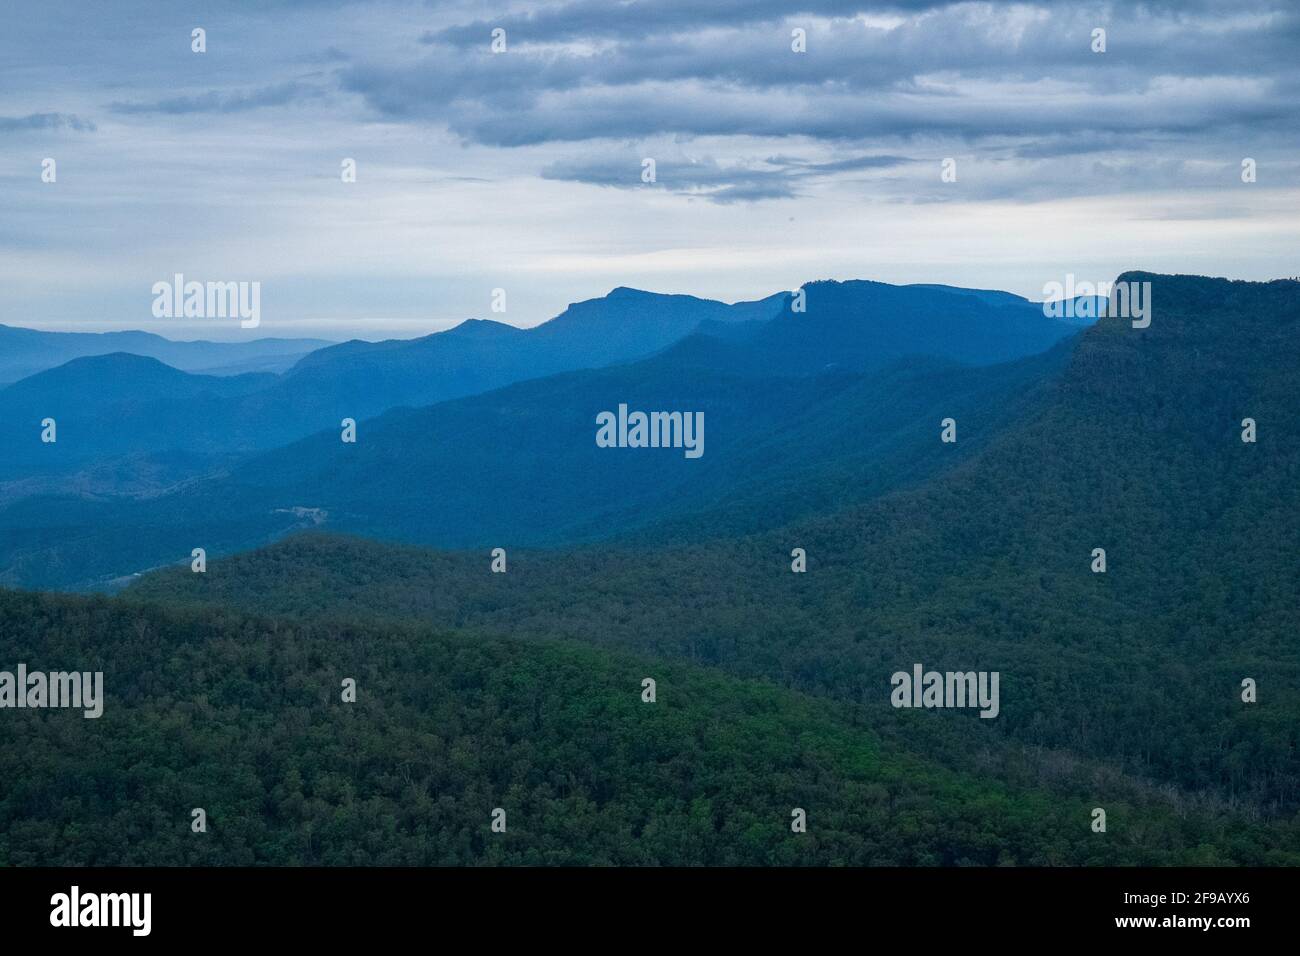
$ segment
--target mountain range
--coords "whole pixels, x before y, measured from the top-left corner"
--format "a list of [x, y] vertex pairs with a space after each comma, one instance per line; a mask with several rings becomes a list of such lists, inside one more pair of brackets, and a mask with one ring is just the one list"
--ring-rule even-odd
[[[622, 290], [569, 309], [554, 332], [475, 323], [411, 343], [348, 343], [315, 351], [281, 374], [197, 375], [128, 354], [80, 358], [0, 390], [8, 435], [0, 520], [0, 579], [8, 585], [114, 589], [115, 597], [0, 592], [0, 655], [104, 669], [112, 695], [93, 733], [76, 714], [1, 726], [1, 862], [411, 864], [1293, 865], [1300, 860], [1300, 568], [1295, 397], [1300, 394], [1300, 285], [1133, 273], [1119, 280], [1152, 283], [1150, 326], [1110, 316], [1088, 326], [1049, 322], [1035, 305], [995, 291], [827, 282], [739, 306]], [[1000, 675], [999, 715], [891, 707], [891, 675], [917, 667]], [[676, 447], [600, 447], [597, 416], [620, 407], [703, 414], [702, 455]], [[211, 841], [189, 841], [172, 818], [201, 798], [218, 824]], [[484, 812], [509, 807], [510, 840], [485, 838]], [[36, 441], [46, 415], [60, 419], [56, 445]], [[357, 680], [358, 703], [339, 705], [340, 676]], [[791, 838], [791, 807], [807, 812], [809, 833]], [[189, 566], [196, 546], [211, 556], [202, 574]], [[342, 442], [341, 418], [356, 419], [355, 442]]]
[[[507, 575], [490, 574], [487, 548], [451, 553], [311, 533], [217, 563], [201, 576], [176, 568], [148, 575], [127, 592], [133, 599], [284, 615], [412, 622], [519, 638], [554, 637], [682, 659], [869, 709], [876, 730], [975, 773], [1031, 756], [1037, 778], [1072, 777], [1076, 760], [1099, 761], [1188, 808], [1218, 806], [1277, 822], [1280, 841], [1292, 838], [1300, 804], [1300, 653], [1293, 638], [1300, 625], [1300, 566], [1293, 557], [1300, 526], [1300, 450], [1293, 407], [1300, 392], [1300, 282], [1254, 283], [1130, 273], [1125, 280], [1152, 281], [1155, 309], [1149, 329], [1108, 317], [1051, 353], [1018, 364], [1042, 373], [1016, 409], [961, 460], [852, 503], [825, 502], [808, 515], [786, 516], [730, 534], [620, 537], [576, 547], [513, 550]], [[943, 669], [999, 671], [1003, 710], [996, 721], [903, 717], [887, 705], [888, 676], [919, 661]], [[913, 447], [941, 447], [937, 421], [928, 421]], [[795, 548], [805, 551], [807, 572], [791, 573]], [[1247, 679], [1261, 690], [1258, 705], [1242, 699]]]
[[152, 358], [181, 370], [212, 375], [227, 375], [257, 372], [277, 373], [287, 370], [306, 354], [331, 344], [323, 340], [263, 338], [247, 342], [173, 341], [155, 334], [138, 331], [91, 333], [52, 332], [0, 325], [0, 385], [8, 384], [79, 358], [123, 353]]
[[[827, 503], [857, 501], [959, 459], [1004, 421], [1062, 358], [1050, 348], [1076, 331], [1022, 299], [868, 282], [817, 282], [800, 290], [737, 305], [618, 289], [602, 299], [577, 304], [535, 330], [472, 321], [423, 339], [377, 343], [351, 342], [313, 352], [283, 375], [194, 376], [127, 353], [76, 360], [0, 390], [0, 432], [11, 452], [0, 466], [0, 581], [82, 587], [167, 562], [199, 545], [218, 553], [259, 544], [307, 523], [447, 546], [478, 544], [510, 533], [519, 544], [556, 544], [623, 533], [664, 519], [732, 508], [723, 530], [790, 517]], [[699, 462], [603, 452], [594, 445], [594, 416], [625, 401], [705, 413], [711, 454]], [[943, 415], [961, 411], [969, 440], [948, 455], [923, 439]], [[356, 444], [339, 441], [344, 418], [359, 422]], [[39, 441], [47, 417], [58, 422], [58, 442]], [[1046, 350], [1041, 366], [1017, 364]]]

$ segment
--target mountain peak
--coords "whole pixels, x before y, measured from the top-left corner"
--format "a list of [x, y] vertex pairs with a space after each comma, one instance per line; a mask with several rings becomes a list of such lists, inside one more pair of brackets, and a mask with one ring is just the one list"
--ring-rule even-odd
[[449, 333], [455, 333], [459, 335], [506, 335], [521, 331], [515, 326], [495, 320], [489, 319], [469, 318], [446, 330]]
[[37, 374], [42, 376], [61, 375], [88, 375], [122, 373], [141, 375], [184, 376], [185, 373], [151, 356], [145, 356], [123, 351], [76, 357], [60, 365]]

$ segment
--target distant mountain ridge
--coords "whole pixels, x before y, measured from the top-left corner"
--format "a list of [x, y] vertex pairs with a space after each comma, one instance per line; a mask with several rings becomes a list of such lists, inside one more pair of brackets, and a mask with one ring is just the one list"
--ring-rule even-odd
[[[172, 458], [143, 457], [145, 501], [32, 498], [30, 483], [17, 484], [0, 516], [15, 542], [7, 573], [11, 580], [69, 584], [40, 570], [74, 566], [59, 555], [71, 540], [80, 540], [86, 581], [139, 570], [172, 559], [176, 537], [202, 541], [212, 554], [256, 545], [301, 526], [307, 514], [331, 528], [447, 546], [477, 545], [499, 537], [537, 546], [593, 540], [673, 522], [678, 534], [722, 534], [763, 528], [818, 510], [860, 501], [957, 463], [1014, 417], [1069, 353], [1050, 348], [1075, 332], [1016, 300], [992, 306], [979, 295], [861, 282], [814, 282], [804, 287], [800, 310], [789, 293], [735, 306], [624, 289], [571, 307], [550, 324], [529, 331], [477, 320], [425, 339], [398, 343], [349, 343], [314, 354], [268, 386], [216, 400], [198, 385], [159, 392], [160, 413], [141, 396], [133, 411], [166, 422], [165, 435], [143, 426], [134, 456], [162, 441], [203, 468], [167, 495], [157, 475], [176, 476]], [[623, 403], [639, 408], [702, 412], [707, 424], [706, 453], [698, 463], [673, 455], [597, 448], [594, 417]], [[960, 414], [966, 442], [954, 449], [931, 440], [941, 418]], [[539, 376], [540, 368], [595, 362], [646, 350], [648, 358]], [[88, 486], [79, 473], [46, 486], [55, 493]], [[339, 442], [343, 418], [359, 422], [356, 445]], [[30, 454], [39, 455], [28, 410], [22, 416]]]
[[788, 294], [777, 294], [757, 301], [729, 304], [683, 295], [666, 295], [618, 287], [603, 297], [572, 304], [555, 318], [527, 330], [491, 320], [471, 319], [443, 332], [416, 339], [371, 343], [352, 340], [305, 356], [284, 378], [271, 400], [282, 406], [289, 405], [326, 420], [345, 414], [358, 419], [398, 406], [421, 406], [576, 369], [600, 367], [644, 358], [691, 334], [703, 321], [732, 325], [769, 320], [777, 315]]
[[118, 353], [126, 353], [155, 359], [183, 371], [213, 374], [237, 374], [245, 372], [283, 372], [306, 353], [331, 344], [326, 340], [266, 338], [244, 342], [174, 341], [155, 334], [141, 331], [101, 332], [55, 332], [0, 325], [0, 387], [76, 359]]
[[1076, 332], [1079, 327], [1044, 316], [1039, 306], [1009, 294], [926, 286], [898, 286], [866, 280], [835, 281], [825, 280], [804, 284], [802, 309], [788, 296], [774, 321], [742, 327], [728, 337], [741, 343], [728, 359], [727, 370], [734, 373], [803, 376], [834, 368], [862, 371], [882, 368], [901, 359], [922, 356], [976, 366], [1010, 361], [1045, 351]]
[[[604, 297], [574, 304], [552, 321], [528, 330], [488, 320], [468, 320], [449, 330], [412, 340], [356, 341], [339, 344], [267, 340], [244, 344], [174, 343], [148, 333], [48, 333], [0, 327], [0, 345], [20, 343], [8, 367], [54, 362], [66, 352], [90, 352], [0, 389], [0, 444], [14, 450], [0, 459], [0, 503], [40, 493], [157, 493], [176, 483], [220, 470], [241, 456], [281, 446], [350, 418], [362, 420], [399, 406], [421, 406], [567, 370], [641, 358], [687, 334], [702, 321], [720, 324], [771, 318], [782, 296], [733, 305], [687, 296], [670, 296], [619, 288]], [[257, 351], [283, 375], [240, 376], [229, 388], [198, 372], [192, 381], [147, 364], [171, 359], [186, 365], [238, 361], [254, 366]], [[57, 419], [62, 442], [48, 447], [33, 441], [44, 418]], [[115, 344], [121, 350], [98, 355]]]
[[[170, 454], [211, 455], [227, 460], [237, 451], [240, 429], [256, 429], [257, 423], [239, 419], [238, 398], [270, 386], [278, 377], [265, 372], [225, 376], [201, 375], [181, 371], [152, 358], [123, 353], [82, 357], [0, 389], [0, 444], [7, 452], [0, 460], [0, 500], [4, 500], [3, 482], [72, 471], [87, 464], [152, 454], [150, 469]], [[34, 442], [47, 418], [55, 423], [55, 443]]]
[[[45, 483], [50, 491], [85, 485], [67, 467], [112, 455], [116, 434], [141, 436], [137, 441], [124, 440], [121, 453], [134, 455], [147, 438], [151, 459], [143, 485], [123, 484], [124, 493], [155, 490], [154, 461], [220, 462], [281, 446], [350, 418], [361, 421], [400, 406], [420, 407], [558, 373], [635, 361], [671, 349], [683, 367], [694, 362], [702, 372], [758, 377], [807, 375], [831, 366], [849, 370], [877, 368], [911, 354], [980, 365], [1041, 351], [1072, 328], [1040, 317], [1017, 297], [995, 298], [998, 308], [960, 291], [866, 283], [817, 282], [806, 285], [804, 311], [792, 311], [792, 293], [780, 293], [755, 301], [729, 304], [683, 295], [665, 295], [620, 287], [601, 298], [575, 303], [550, 322], [527, 330], [489, 320], [469, 320], [449, 330], [412, 340], [353, 341], [311, 351], [283, 375], [243, 379], [237, 388], [222, 391], [211, 381], [184, 382], [147, 372], [124, 351], [103, 357], [103, 362], [50, 369], [17, 388], [0, 390], [0, 439], [14, 442], [15, 452], [0, 462], [0, 502], [32, 490], [30, 483], [3, 485], [37, 461], [45, 474], [55, 462], [65, 477]], [[53, 454], [31, 444], [36, 424], [55, 410], [70, 442], [77, 433], [89, 439]], [[144, 334], [89, 336], [99, 348], [110, 342], [179, 345]], [[91, 372], [127, 386], [109, 408]], [[709, 340], [689, 341], [695, 331], [707, 331]], [[715, 346], [728, 342], [725, 357]]]

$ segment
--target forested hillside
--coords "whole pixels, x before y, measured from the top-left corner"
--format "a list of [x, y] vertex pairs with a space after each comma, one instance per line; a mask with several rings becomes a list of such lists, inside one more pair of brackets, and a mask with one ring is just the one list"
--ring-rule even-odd
[[[866, 864], [870, 865], [1284, 863], [1300, 860], [1296, 828], [1253, 823], [1238, 815], [1180, 810], [1159, 794], [1142, 794], [1118, 780], [1069, 792], [1007, 784], [947, 770], [862, 728], [856, 710], [702, 669], [559, 643], [469, 638], [427, 628], [291, 622], [218, 609], [195, 613], [113, 601], [0, 592], [0, 660], [38, 668], [103, 670], [106, 694], [102, 718], [85, 720], [79, 711], [11, 710], [0, 724], [0, 865], [233, 864], [401, 865], [474, 864]], [[1091, 809], [1100, 803], [1108, 812], [1108, 832], [1091, 832]], [[342, 679], [356, 679], [356, 702], [342, 702]], [[655, 703], [641, 700], [644, 677], [657, 680]], [[191, 831], [193, 809], [206, 812], [207, 831]], [[806, 812], [807, 832], [791, 831], [795, 808]], [[506, 811], [504, 834], [490, 829], [496, 808]]]
[[[1300, 395], [1300, 301], [1294, 281], [1261, 284], [1135, 274], [1155, 287], [1151, 327], [1109, 318], [1058, 350], [1014, 365], [971, 370], [911, 360], [865, 375], [833, 370], [762, 395], [742, 368], [713, 386], [755, 415], [754, 448], [723, 435], [712, 510], [672, 510], [609, 541], [549, 550], [522, 548], [497, 526], [509, 567], [493, 574], [487, 547], [452, 553], [316, 533], [190, 569], [157, 571], [112, 601], [5, 594], [2, 660], [105, 670], [110, 702], [101, 720], [32, 711], [4, 723], [6, 855], [12, 861], [943, 863], [1294, 862], [1300, 806], [1300, 567], [1294, 396]], [[998, 671], [1002, 680], [999, 716], [891, 708], [890, 675], [918, 664], [939, 670]], [[492, 396], [463, 402], [496, 418], [565, 407], [594, 380], [655, 382], [661, 362], [695, 375], [712, 345], [699, 337], [647, 363], [514, 388], [549, 405]], [[61, 559], [76, 570], [88, 531], [113, 548], [165, 547], [167, 525], [99, 524], [89, 506], [57, 515], [71, 536]], [[394, 500], [381, 454], [362, 483], [419, 529], [435, 484]], [[208, 505], [232, 540], [260, 526], [248, 488]], [[789, 810], [816, 801], [829, 832], [790, 833]], [[235, 823], [196, 844], [187, 827], [190, 806]], [[855, 432], [887, 477], [856, 456], [853, 410], [875, 401], [885, 410]], [[957, 445], [938, 441], [942, 407], [957, 407]], [[543, 515], [548, 505], [521, 469], [515, 492]], [[494, 842], [487, 815], [508, 803], [512, 829]], [[857, 469], [867, 501], [852, 505], [838, 496]], [[454, 422], [459, 402], [433, 417], [400, 412], [395, 421]], [[363, 691], [354, 705], [339, 701], [339, 681], [354, 675]], [[1103, 839], [1086, 825], [1098, 805], [1113, 821]], [[659, 702], [640, 702], [644, 676], [659, 680]], [[9, 508], [6, 528], [30, 528], [19, 511]], [[795, 548], [807, 552], [807, 572], [791, 571]], [[462, 430], [467, 449], [494, 432]]]
[[[973, 766], [982, 722], [1027, 748], [1043, 748], [1042, 773], [1051, 775], [1061, 754], [1103, 763], [1161, 786], [1184, 804], [1217, 803], [1281, 823], [1300, 810], [1300, 647], [1300, 566], [1294, 556], [1300, 533], [1300, 460], [1294, 397], [1300, 394], [1300, 298], [1295, 281], [1258, 284], [1194, 278], [1131, 275], [1154, 282], [1157, 316], [1148, 330], [1111, 319], [1086, 332], [1044, 405], [968, 461], [926, 484], [771, 532], [664, 549], [594, 547], [560, 552], [513, 552], [508, 574], [490, 575], [488, 553], [443, 554], [310, 536], [214, 565], [205, 576], [174, 570], [145, 580], [131, 593], [143, 597], [244, 606], [280, 613], [394, 617], [515, 636], [563, 636], [683, 658], [883, 711], [881, 726], [914, 735], [944, 726], [943, 759]], [[888, 676], [917, 662], [943, 669], [997, 670], [1002, 674], [1002, 713], [994, 722], [930, 715], [925, 723], [902, 724], [888, 705]], [[808, 572], [791, 573], [793, 548], [807, 549]], [[1246, 417], [1258, 423], [1257, 442], [1241, 441]], [[1258, 683], [1258, 702], [1242, 701], [1244, 679]], [[1093, 571], [1097, 548], [1106, 551], [1106, 572]]]

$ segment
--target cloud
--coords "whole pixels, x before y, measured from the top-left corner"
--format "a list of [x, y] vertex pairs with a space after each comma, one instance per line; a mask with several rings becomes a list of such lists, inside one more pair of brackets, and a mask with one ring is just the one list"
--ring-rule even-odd
[[80, 132], [96, 132], [95, 124], [76, 115], [52, 112], [46, 112], [17, 117], [0, 116], [0, 132], [17, 132], [29, 130], [69, 129]]
[[668, 158], [655, 160], [656, 183], [649, 184], [642, 182], [643, 157], [631, 154], [619, 153], [595, 159], [563, 160], [552, 163], [541, 171], [542, 178], [624, 189], [655, 189], [702, 198], [720, 204], [791, 198], [800, 194], [800, 187], [836, 173], [851, 171], [889, 169], [911, 162], [903, 157], [883, 155], [853, 157], [829, 162], [816, 162], [790, 157], [774, 156], [755, 164], [722, 164], [712, 157], [693, 159]]
[[[486, 42], [492, 29], [501, 27], [521, 41], [544, 42], [562, 41], [576, 36], [599, 37], [625, 37], [631, 35], [674, 33], [742, 23], [776, 23], [795, 13], [824, 17], [850, 17], [864, 10], [865, 4], [848, 0], [803, 0], [796, 8], [781, 0], [714, 0], [706, 4], [693, 0], [662, 0], [616, 4], [601, 0], [581, 0], [540, 10], [506, 15], [426, 33], [424, 42], [442, 42], [464, 47]], [[945, 6], [950, 0], [897, 1], [873, 6], [886, 11], [915, 11]]]
[[[342, 85], [387, 120], [442, 124], [468, 142], [507, 147], [657, 135], [803, 137], [830, 142], [942, 135], [972, 142], [999, 137], [1060, 137], [1091, 126], [1136, 137], [1168, 132], [1195, 133], [1243, 123], [1275, 127], [1292, 139], [1298, 119], [1294, 41], [1300, 34], [1300, 14], [1256, 4], [1072, 4], [890, 3], [887, 16], [866, 16], [862, 2], [813, 2], [797, 9], [778, 3], [609, 4], [583, 1], [422, 34], [425, 55], [379, 62], [359, 60], [340, 74]], [[505, 23], [510, 43], [505, 53], [490, 52], [490, 29]], [[1091, 30], [1100, 24], [1109, 31], [1105, 54], [1091, 52]], [[807, 53], [790, 51], [792, 23], [807, 29]]]
[[335, 64], [351, 61], [351, 56], [346, 52], [336, 46], [330, 46], [325, 49], [315, 52], [303, 54], [298, 58], [300, 62], [315, 64]]
[[[0, 274], [10, 292], [4, 314], [135, 322], [142, 286], [172, 269], [265, 278], [283, 317], [382, 316], [418, 320], [436, 297], [447, 320], [482, 311], [485, 289], [511, 285], [511, 321], [539, 322], [577, 296], [656, 277], [664, 289], [735, 298], [816, 273], [1016, 286], [1017, 278], [1085, 263], [1101, 274], [1159, 261], [1170, 271], [1212, 271], [1256, 278], [1292, 273], [1300, 182], [1300, 8], [1283, 0], [913, 0], [278, 0], [223, 0], [197, 19], [192, 6], [151, 0], [19, 0], [0, 37], [0, 141], [57, 140], [32, 155], [59, 157], [60, 184], [46, 188], [24, 163], [1, 175]], [[199, 22], [209, 30], [208, 54], [192, 54], [188, 33]], [[492, 54], [490, 29], [507, 29], [508, 53]], [[339, 181], [343, 156], [359, 162], [357, 183]], [[657, 184], [641, 184], [642, 158], [657, 158]], [[1258, 160], [1258, 182], [1241, 182], [1240, 161]], [[1093, 28], [1107, 29], [1107, 53], [1090, 52]], [[807, 53], [790, 51], [793, 28], [807, 30]], [[940, 162], [956, 157], [958, 181], [941, 181]], [[184, 222], [186, 229], [159, 232], [159, 221]]]
[[281, 106], [304, 100], [317, 99], [327, 95], [320, 88], [297, 82], [287, 82], [244, 91], [227, 92], [212, 90], [197, 95], [172, 97], [142, 102], [112, 102], [109, 107], [113, 112], [124, 114], [149, 114], [234, 113], [273, 106]]
[[603, 0], [577, 0], [529, 10], [503, 11], [500, 15], [423, 32], [419, 42], [468, 48], [487, 45], [493, 28], [505, 29], [512, 44], [564, 44], [581, 37], [625, 41], [632, 37], [671, 36], [742, 27], [764, 27], [776, 24], [803, 25], [812, 20], [858, 21], [871, 23], [922, 22], [973, 16], [1023, 15], [1026, 11], [1043, 11], [1059, 22], [1072, 12], [1083, 13], [1096, 26], [1138, 17], [1175, 26], [1182, 32], [1198, 22], [1231, 26], [1231, 21], [1254, 15], [1258, 20], [1280, 14], [1277, 3], [1266, 0], [1142, 0], [1082, 3], [1077, 0], [990, 0], [981, 4], [954, 0], [887, 0], [878, 3], [861, 0], [803, 0], [795, 6], [783, 0], [633, 0], [616, 4]]

